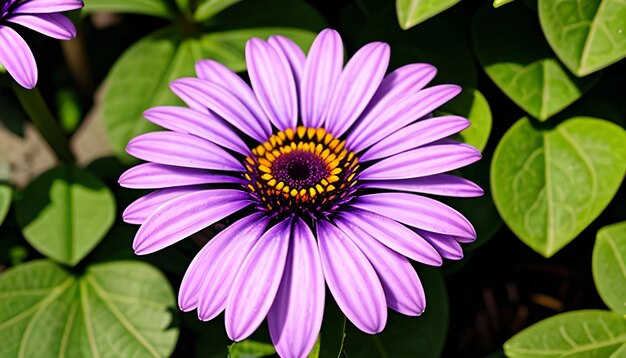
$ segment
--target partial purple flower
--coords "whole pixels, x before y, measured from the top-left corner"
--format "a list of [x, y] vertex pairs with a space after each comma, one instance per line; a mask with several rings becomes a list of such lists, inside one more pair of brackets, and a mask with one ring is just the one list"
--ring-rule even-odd
[[425, 88], [437, 71], [429, 64], [409, 64], [386, 75], [390, 52], [388, 44], [377, 42], [365, 45], [344, 65], [342, 40], [336, 31], [326, 29], [319, 34], [306, 56], [294, 42], [276, 35], [267, 41], [252, 38], [245, 49], [251, 87], [235, 73], [215, 61], [206, 60], [196, 63], [197, 78], [182, 78], [171, 83], [171, 89], [191, 108], [157, 107], [144, 112], [147, 119], [168, 130], [140, 135], [129, 142], [127, 153], [149, 162], [129, 169], [119, 180], [121, 186], [157, 190], [132, 203], [123, 214], [127, 222], [141, 225], [133, 243], [136, 254], [150, 254], [222, 220], [231, 223], [200, 250], [188, 269], [179, 292], [179, 305], [183, 311], [198, 310], [199, 319], [210, 320], [224, 311], [228, 337], [239, 342], [254, 332], [267, 316], [271, 339], [282, 357], [304, 357], [310, 352], [320, 331], [327, 285], [339, 307], [353, 324], [366, 333], [379, 333], [385, 326], [388, 307], [405, 315], [421, 315], [426, 305], [423, 288], [410, 260], [429, 265], [441, 265], [442, 258], [457, 259], [463, 256], [459, 243], [471, 242], [477, 236], [473, 227], [459, 212], [429, 197], [433, 195], [464, 197], [482, 196], [482, 189], [468, 180], [444, 173], [471, 164], [482, 157], [473, 147], [446, 139], [471, 124], [459, 116], [430, 117], [434, 110], [458, 94], [459, 86], [441, 85]]
[[37, 82], [38, 75], [37, 66], [32, 51], [24, 40], [12, 27], [17, 24], [53, 38], [63, 40], [68, 40], [76, 37], [76, 30], [70, 19], [59, 13], [82, 8], [84, 3], [79, 0], [0, 0], [0, 64], [5, 67], [9, 74], [23, 87], [30, 89], [34, 88]]

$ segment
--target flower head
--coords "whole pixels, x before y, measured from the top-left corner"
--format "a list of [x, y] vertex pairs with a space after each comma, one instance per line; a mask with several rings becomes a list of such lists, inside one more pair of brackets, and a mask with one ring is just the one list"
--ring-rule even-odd
[[0, 62], [17, 82], [22, 86], [29, 89], [35, 87], [38, 75], [36, 63], [33, 54], [28, 45], [20, 35], [12, 27], [15, 23], [56, 39], [67, 40], [76, 37], [76, 29], [70, 20], [60, 13], [81, 8], [83, 7], [83, 2], [79, 0], [0, 0]]
[[437, 72], [431, 64], [406, 65], [386, 75], [389, 58], [389, 45], [377, 42], [363, 46], [344, 66], [342, 40], [334, 30], [324, 30], [318, 35], [307, 56], [292, 41], [276, 35], [267, 41], [252, 38], [245, 47], [251, 87], [233, 72], [215, 61], [206, 60], [196, 63], [197, 78], [182, 78], [171, 83], [171, 89], [191, 107], [155, 107], [145, 112], [146, 118], [170, 131], [148, 133], [132, 139], [126, 150], [132, 155], [149, 162], [130, 169], [119, 178], [121, 186], [157, 190], [133, 202], [124, 212], [124, 221], [141, 225], [133, 245], [138, 255], [157, 251], [226, 218], [233, 223], [204, 245], [189, 267], [180, 288], [179, 305], [185, 311], [196, 309], [201, 320], [210, 320], [225, 310], [226, 333], [234, 340], [244, 340], [267, 318], [272, 339], [281, 357], [305, 357], [313, 347], [321, 326], [326, 283], [339, 307], [356, 327], [367, 333], [381, 332], [386, 323], [387, 307], [407, 315], [420, 315], [426, 307], [422, 285], [409, 259], [430, 265], [440, 265], [443, 258], [457, 259], [463, 256], [459, 243], [474, 241], [476, 234], [471, 224], [457, 211], [422, 194], [468, 197], [482, 195], [481, 188], [462, 178], [442, 173], [476, 162], [482, 155], [472, 147], [445, 138], [470, 126], [466, 119], [455, 116], [428, 118], [433, 111], [460, 92], [459, 86], [441, 85], [423, 89]]

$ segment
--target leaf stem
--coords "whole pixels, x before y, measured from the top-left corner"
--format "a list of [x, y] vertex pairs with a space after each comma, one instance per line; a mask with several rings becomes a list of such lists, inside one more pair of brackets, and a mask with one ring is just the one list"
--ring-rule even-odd
[[59, 160], [66, 163], [72, 163], [76, 160], [69, 146], [68, 141], [58, 123], [54, 118], [42, 96], [37, 88], [31, 90], [27, 90], [15, 84], [13, 87], [15, 93], [24, 110], [31, 120], [35, 127], [55, 153]]

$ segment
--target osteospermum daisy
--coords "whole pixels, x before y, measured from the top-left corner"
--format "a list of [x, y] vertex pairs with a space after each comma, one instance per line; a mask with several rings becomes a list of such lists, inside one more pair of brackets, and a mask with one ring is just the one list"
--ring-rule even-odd
[[196, 63], [197, 78], [178, 79], [171, 84], [171, 89], [191, 107], [156, 107], [144, 112], [147, 119], [169, 130], [136, 136], [127, 146], [128, 154], [150, 162], [129, 169], [120, 179], [121, 186], [157, 190], [133, 202], [124, 213], [124, 221], [141, 225], [133, 243], [137, 254], [153, 253], [226, 218], [231, 223], [201, 249], [185, 274], [179, 293], [179, 307], [186, 312], [197, 308], [200, 320], [211, 320], [224, 310], [227, 335], [236, 342], [247, 338], [267, 318], [271, 339], [282, 357], [305, 357], [313, 347], [322, 323], [326, 284], [341, 310], [354, 325], [366, 333], [380, 332], [386, 324], [387, 307], [407, 315], [420, 315], [426, 307], [423, 287], [409, 259], [430, 265], [441, 265], [442, 257], [456, 259], [463, 255], [459, 243], [473, 241], [476, 235], [472, 226], [458, 211], [419, 193], [465, 197], [482, 195], [481, 188], [462, 178], [442, 173], [476, 162], [482, 155], [472, 147], [445, 138], [468, 127], [469, 121], [457, 116], [428, 118], [435, 109], [458, 94], [461, 88], [451, 84], [423, 88], [435, 76], [436, 68], [427, 64], [409, 64], [386, 75], [389, 58], [389, 45], [377, 42], [365, 45], [344, 65], [342, 40], [334, 30], [324, 30], [317, 36], [307, 56], [289, 39], [275, 35], [267, 41], [252, 38], [246, 45], [246, 58], [251, 87], [235, 73], [215, 61], [205, 60]]
[[76, 30], [72, 22], [60, 12], [78, 9], [83, 7], [83, 2], [76, 0], [0, 0], [0, 62], [14, 79], [23, 87], [30, 89], [36, 86], [38, 75], [37, 66], [32, 51], [24, 40], [11, 26], [17, 24], [56, 39], [67, 40], [76, 37]]

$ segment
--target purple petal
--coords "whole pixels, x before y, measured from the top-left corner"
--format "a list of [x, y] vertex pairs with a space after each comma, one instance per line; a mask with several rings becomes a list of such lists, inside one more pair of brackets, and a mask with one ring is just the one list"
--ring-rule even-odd
[[348, 137], [348, 144], [352, 145], [353, 140], [362, 137], [364, 132], [386, 112], [391, 108], [410, 96], [418, 92], [432, 80], [435, 76], [437, 71], [434, 66], [427, 64], [410, 64], [399, 68], [389, 74], [384, 78], [375, 94], [362, 115], [361, 119], [353, 129]]
[[144, 112], [144, 117], [156, 124], [164, 128], [177, 132], [195, 135], [219, 145], [237, 152], [246, 156], [250, 155], [251, 151], [241, 138], [220, 119], [209, 113], [201, 112], [191, 109], [183, 107], [154, 107]]
[[298, 118], [298, 101], [295, 80], [288, 60], [282, 52], [278, 52], [266, 42], [257, 38], [253, 38], [246, 43], [246, 62], [252, 87], [262, 108], [272, 123], [280, 130], [296, 127]]
[[342, 73], [329, 105], [329, 109], [325, 117], [325, 128], [336, 137], [340, 137], [355, 122], [367, 105], [376, 91], [384, 77], [389, 62], [390, 50], [389, 45], [381, 42], [374, 42], [364, 46], [349, 60]]
[[417, 234], [412, 230], [397, 222], [384, 216], [379, 215], [371, 212], [357, 209], [349, 212], [343, 212], [337, 220], [337, 224], [341, 229], [352, 230], [356, 228], [361, 228], [367, 232], [376, 239], [386, 246], [402, 255], [410, 258], [415, 261], [434, 266], [440, 266], [442, 262], [441, 258], [437, 251], [424, 239]]
[[306, 357], [313, 348], [320, 330], [323, 316], [325, 295], [324, 277], [321, 265], [321, 261], [316, 240], [309, 228], [300, 218], [294, 220], [294, 230], [291, 239], [291, 244], [281, 284], [273, 304], [268, 315], [268, 323], [271, 337], [278, 353], [282, 357]]
[[64, 12], [79, 9], [83, 7], [83, 2], [74, 0], [31, 0], [27, 1], [24, 1], [14, 9], [13, 14], [32, 14], [53, 13]]
[[246, 338], [257, 329], [269, 311], [278, 290], [283, 274], [290, 241], [291, 219], [286, 219], [268, 230], [258, 241], [250, 251], [237, 274], [231, 291], [228, 297], [225, 314], [225, 321], [227, 334], [233, 341], [240, 341]]
[[329, 288], [339, 307], [350, 321], [363, 332], [374, 334], [382, 331], [386, 323], [387, 317], [386, 301], [383, 289], [379, 279], [375, 271], [365, 255], [361, 251], [343, 232], [333, 225], [321, 219], [317, 224], [317, 233], [324, 275]]
[[193, 168], [230, 171], [243, 171], [244, 169], [240, 161], [236, 159], [223, 149], [215, 144], [200, 138], [186, 134], [173, 132], [151, 132], [133, 138], [128, 144], [126, 150], [129, 154], [139, 159], [162, 164]]
[[236, 177], [227, 175], [217, 174], [201, 169], [186, 168], [152, 163], [144, 163], [129, 169], [121, 175], [118, 181], [122, 187], [138, 189], [153, 189], [184, 186], [198, 184], [240, 184], [244, 182]]
[[385, 293], [386, 301], [388, 306], [396, 311], [406, 315], [415, 316], [421, 315], [425, 308], [425, 296], [423, 288], [418, 276], [414, 269], [406, 258], [394, 251], [388, 248], [367, 233], [363, 228], [354, 227], [342, 229], [353, 242], [358, 246], [368, 259], [376, 271], [380, 280]]
[[[461, 90], [460, 86], [452, 85], [438, 85], [422, 90], [409, 96], [397, 103], [389, 106], [374, 119], [371, 118], [373, 111], [364, 116], [356, 130], [351, 132], [347, 138], [347, 147], [353, 151], [358, 152], [368, 147], [414, 121], [426, 116], [445, 103], [457, 95]], [[367, 126], [359, 131], [359, 128]]]
[[477, 161], [482, 157], [480, 152], [472, 147], [455, 143], [448, 144], [446, 143], [426, 146], [404, 152], [382, 160], [363, 170], [359, 175], [359, 179], [363, 180], [396, 179], [403, 179], [421, 177], [437, 174], [457, 169], [473, 163]]
[[446, 116], [442, 117], [437, 117], [419, 121], [413, 124], [399, 130], [377, 143], [359, 157], [359, 161], [363, 162], [388, 157], [442, 139], [459, 132], [468, 127], [470, 123], [467, 119], [456, 116]]
[[43, 14], [31, 15], [27, 14], [14, 16], [6, 19], [6, 21], [21, 25], [53, 38], [63, 40], [68, 40], [76, 37], [76, 30], [74, 25], [68, 18], [61, 14], [55, 13], [50, 14]]
[[281, 51], [288, 60], [293, 74], [297, 90], [299, 90], [306, 57], [301, 48], [294, 42], [286, 37], [277, 35], [278, 36], [272, 36], [268, 39], [268, 43], [277, 51]]
[[223, 311], [235, 276], [251, 248], [264, 232], [269, 220], [258, 213], [246, 217], [232, 224], [220, 232], [205, 245], [196, 256], [189, 266], [181, 283], [178, 301], [179, 307], [184, 311], [190, 311], [198, 306], [198, 315], [201, 320], [210, 320]]
[[421, 229], [443, 234], [468, 238], [476, 238], [476, 233], [472, 225], [463, 215], [446, 205], [438, 201], [425, 197], [417, 195], [405, 193], [379, 193], [360, 196], [353, 205], [364, 210], [371, 211], [408, 225]]
[[240, 190], [218, 189], [209, 189], [186, 194], [170, 201], [161, 206], [151, 215], [145, 221], [136, 234], [133, 244], [133, 248], [136, 254], [141, 255], [152, 253], [177, 242], [211, 225], [237, 211], [251, 204], [249, 194]]
[[19, 85], [25, 88], [30, 89], [34, 88], [37, 82], [38, 73], [37, 72], [37, 66], [33, 55], [28, 45], [19, 34], [9, 27], [4, 26], [0, 26], [0, 48], [3, 49], [0, 53], [0, 62]]
[[125, 209], [122, 215], [124, 222], [131, 224], [142, 224], [159, 206], [180, 196], [193, 192], [203, 190], [203, 188], [199, 186], [186, 186], [182, 187], [179, 187], [157, 190], [142, 197], [136, 200]]
[[461, 247], [458, 241], [452, 236], [439, 234], [422, 230], [417, 230], [419, 234], [432, 244], [437, 250], [443, 258], [454, 260], [458, 260], [463, 258], [463, 252]]
[[269, 138], [272, 133], [272, 129], [270, 121], [263, 112], [256, 98], [254, 93], [248, 84], [238, 75], [227, 67], [216, 61], [212, 60], [201, 60], [197, 62], [195, 67], [198, 78], [208, 81], [223, 87], [240, 100], [254, 116], [257, 122], [265, 134], [264, 138]]
[[171, 90], [192, 108], [198, 110], [203, 111], [207, 109], [214, 112], [236, 128], [253, 138], [262, 143], [269, 138], [261, 124], [257, 121], [257, 117], [251, 111], [240, 99], [221, 86], [211, 82], [195, 78], [184, 78], [173, 81], [170, 85]]
[[381, 189], [403, 191], [455, 197], [478, 197], [484, 194], [483, 190], [476, 184], [466, 179], [452, 175], [444, 174], [436, 174], [431, 176], [416, 178], [396, 180], [381, 180], [365, 181], [361, 183], [361, 187], [366, 188]]
[[317, 128], [322, 125], [327, 108], [342, 71], [344, 54], [342, 41], [340, 36], [335, 30], [325, 29], [318, 34], [309, 51], [304, 67], [301, 87], [300, 91], [301, 95], [301, 115], [304, 126], [312, 128]]

